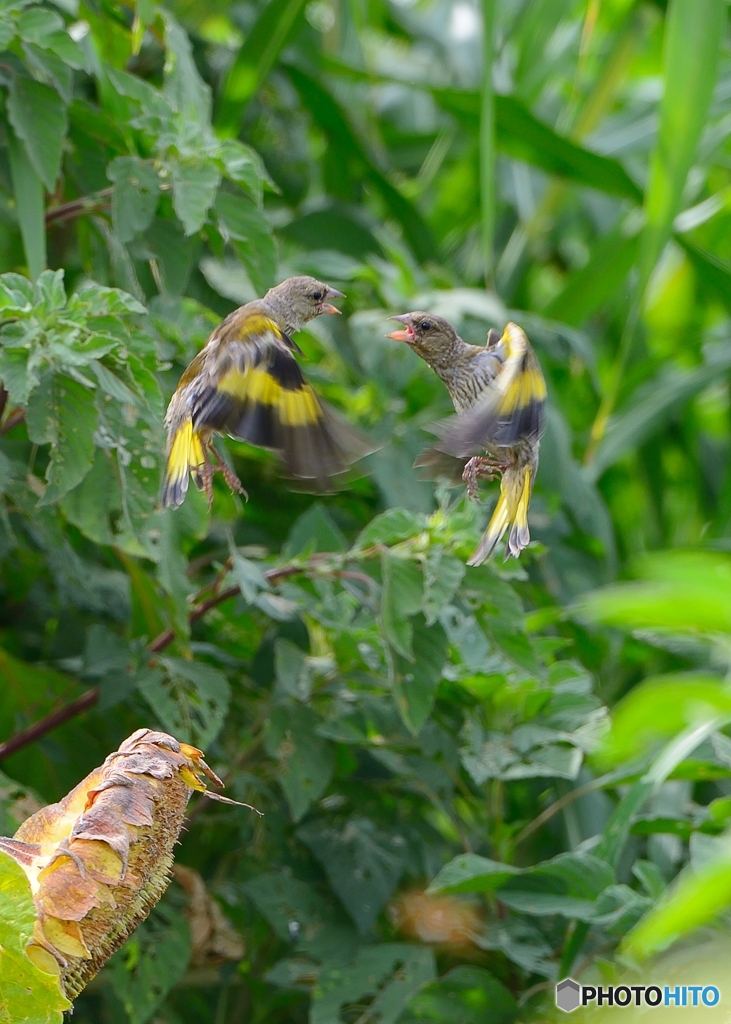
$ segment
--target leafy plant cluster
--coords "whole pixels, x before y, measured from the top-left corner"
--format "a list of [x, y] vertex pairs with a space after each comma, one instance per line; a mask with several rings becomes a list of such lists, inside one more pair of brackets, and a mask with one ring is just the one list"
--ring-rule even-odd
[[[196, 871], [216, 913], [179, 884], [76, 1002], [74, 1020], [454, 1024], [547, 1017], [556, 978], [609, 979], [690, 934], [683, 963], [714, 963], [708, 929], [729, 904], [728, 598], [729, 453], [729, 67], [724, 5], [717, 0], [585, 3], [503, 0], [397, 3], [386, 0], [113, 4], [7, 4], [0, 11], [2, 109], [0, 143], [0, 717], [0, 830], [8, 835], [35, 806], [61, 797], [139, 725], [158, 726], [201, 748], [232, 794], [265, 814], [193, 801], [178, 862]], [[383, 445], [339, 494], [316, 498], [287, 489], [272, 455], [226, 441], [250, 498], [245, 504], [217, 482], [212, 514], [194, 489], [175, 515], [157, 509], [165, 405], [184, 367], [225, 313], [291, 273], [313, 273], [347, 293], [343, 318], [325, 317], [297, 337], [316, 388]], [[550, 409], [531, 515], [535, 546], [521, 562], [466, 569], [488, 509], [418, 478], [411, 463], [449, 404], [441, 384], [409, 350], [385, 338], [387, 314], [420, 307], [446, 315], [471, 342], [513, 318], [529, 332], [549, 383]], [[20, 956], [31, 918], [2, 862], [0, 945]], [[58, 1019], [52, 988], [38, 986], [29, 1006], [25, 984], [0, 1004], [0, 1019]], [[241, 940], [216, 945], [218, 913]]]

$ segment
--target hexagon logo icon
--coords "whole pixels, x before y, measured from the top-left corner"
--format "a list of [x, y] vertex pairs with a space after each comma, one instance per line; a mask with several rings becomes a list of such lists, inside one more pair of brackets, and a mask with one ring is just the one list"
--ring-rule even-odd
[[558, 1008], [565, 1012], [571, 1012], [578, 1008], [580, 1004], [580, 985], [571, 978], [567, 978], [558, 983], [556, 987], [555, 1001]]

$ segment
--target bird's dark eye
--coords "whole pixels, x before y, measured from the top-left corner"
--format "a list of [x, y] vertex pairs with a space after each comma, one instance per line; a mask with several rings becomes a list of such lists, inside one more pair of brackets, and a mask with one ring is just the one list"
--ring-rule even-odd
[[323, 291], [317, 290], [312, 294], [313, 299], [318, 302], [323, 300], [325, 296]]
[[423, 331], [427, 331], [431, 330], [433, 325], [430, 320], [422, 320], [419, 328]]

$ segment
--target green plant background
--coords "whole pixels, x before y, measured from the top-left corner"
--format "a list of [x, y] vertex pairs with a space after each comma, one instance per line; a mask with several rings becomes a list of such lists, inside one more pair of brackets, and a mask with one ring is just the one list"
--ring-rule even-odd
[[[673, 947], [695, 949], [731, 903], [731, 865], [725, 831], [731, 814], [730, 559], [731, 58], [723, 0], [317, 0], [124, 2], [6, 2], [0, 4], [0, 400], [0, 739], [9, 741], [46, 716], [78, 711], [34, 742], [1, 749], [0, 830], [10, 835], [33, 802], [59, 799], [138, 726], [159, 727], [202, 747], [234, 797], [256, 805], [265, 817], [195, 799], [177, 859], [196, 870], [247, 948], [241, 961], [189, 967], [185, 903], [177, 887], [75, 1004], [74, 1022], [317, 1024], [495, 1024], [550, 1014], [553, 981], [571, 972], [590, 982]], [[180, 373], [222, 315], [289, 274], [312, 272], [347, 293], [342, 315], [314, 322], [299, 337], [307, 372], [322, 394], [383, 445], [340, 493], [319, 498], [287, 489], [270, 454], [225, 443], [250, 497], [244, 504], [217, 481], [212, 515], [196, 491], [174, 515], [157, 510], [165, 406]], [[549, 414], [530, 522], [535, 545], [518, 563], [464, 569], [490, 508], [418, 478], [411, 463], [450, 404], [440, 383], [411, 351], [386, 339], [388, 314], [421, 307], [444, 314], [474, 343], [511, 317], [527, 329], [549, 381]], [[435, 940], [424, 920], [407, 928], [403, 908], [430, 884], [471, 927], [457, 945]], [[54, 1020], [54, 1004], [39, 996], [37, 1020]]]

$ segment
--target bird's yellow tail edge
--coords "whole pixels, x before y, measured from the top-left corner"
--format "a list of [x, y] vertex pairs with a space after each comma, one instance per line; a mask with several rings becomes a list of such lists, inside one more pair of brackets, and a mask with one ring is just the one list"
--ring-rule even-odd
[[528, 510], [531, 493], [531, 467], [525, 467], [516, 502], [515, 483], [509, 479], [510, 469], [504, 474], [501, 484], [501, 490], [497, 504], [480, 543], [467, 562], [468, 566], [479, 566], [489, 559], [508, 527], [511, 526], [506, 553], [506, 558], [510, 556], [517, 557], [528, 544], [530, 539], [528, 524]]
[[160, 499], [162, 507], [178, 507], [183, 501], [188, 488], [190, 470], [205, 464], [205, 456], [200, 434], [194, 430], [192, 420], [186, 420], [175, 432], [170, 442]]

